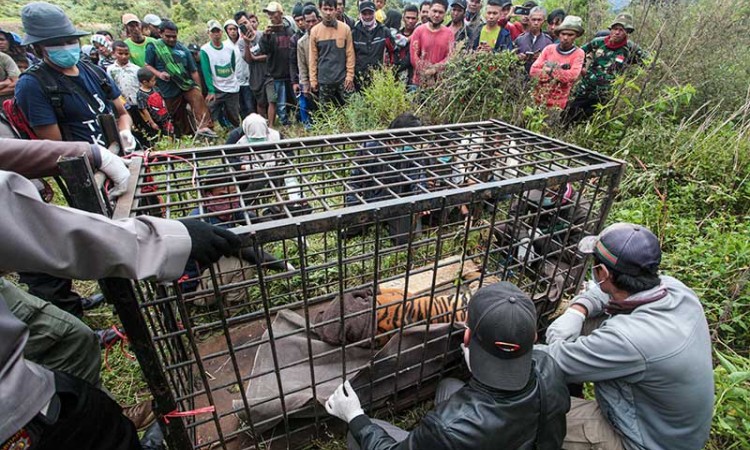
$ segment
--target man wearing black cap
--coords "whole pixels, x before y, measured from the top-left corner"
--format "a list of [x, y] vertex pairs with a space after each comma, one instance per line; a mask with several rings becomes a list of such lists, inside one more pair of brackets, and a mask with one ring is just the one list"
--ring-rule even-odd
[[537, 448], [535, 449], [560, 449], [565, 431], [565, 415], [569, 408], [568, 392], [559, 369], [552, 360], [541, 352], [532, 351], [536, 335], [536, 310], [530, 298], [512, 283], [502, 282], [479, 289], [469, 302], [468, 322], [462, 347], [472, 376], [468, 384], [449, 378], [441, 381], [436, 394], [436, 407], [424, 417], [416, 428], [409, 433], [379, 421], [374, 421], [364, 414], [356, 393], [348, 381], [337, 388], [325, 405], [329, 413], [348, 422], [350, 431], [349, 448], [371, 450], [401, 449], [458, 450]]
[[454, 34], [455, 42], [464, 41], [470, 43], [472, 42], [469, 30], [466, 25], [465, 20], [465, 15], [467, 7], [467, 3], [466, 0], [454, 0], [451, 4], [451, 20], [449, 28]]
[[[598, 235], [581, 239], [578, 250], [593, 256], [592, 280], [585, 291], [576, 297], [568, 310], [550, 325], [546, 335], [548, 346], [538, 346], [556, 360], [569, 383], [593, 382], [597, 400], [573, 399], [567, 419], [566, 448], [585, 449], [701, 449], [708, 438], [711, 425], [714, 392], [710, 333], [700, 301], [693, 291], [672, 277], [659, 275], [661, 252], [658, 238], [645, 227], [627, 223], [617, 223], [608, 227]], [[586, 318], [604, 318], [601, 326], [586, 336], [580, 336]]]
[[359, 3], [360, 19], [352, 30], [352, 37], [355, 55], [355, 89], [358, 91], [368, 84], [371, 72], [382, 66], [385, 60], [390, 66], [394, 61], [395, 44], [389, 28], [378, 22], [375, 18], [375, 5], [373, 1], [366, 0]]

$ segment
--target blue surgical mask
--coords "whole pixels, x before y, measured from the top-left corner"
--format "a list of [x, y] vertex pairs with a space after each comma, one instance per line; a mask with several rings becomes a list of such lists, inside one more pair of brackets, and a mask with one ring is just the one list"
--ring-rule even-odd
[[555, 203], [553, 199], [548, 197], [543, 197], [542, 202], [542, 206], [545, 207], [550, 207], [554, 205]]
[[76, 65], [80, 58], [80, 44], [76, 42], [77, 43], [58, 46], [51, 46], [45, 47], [49, 60], [55, 65], [62, 68], [70, 68]]

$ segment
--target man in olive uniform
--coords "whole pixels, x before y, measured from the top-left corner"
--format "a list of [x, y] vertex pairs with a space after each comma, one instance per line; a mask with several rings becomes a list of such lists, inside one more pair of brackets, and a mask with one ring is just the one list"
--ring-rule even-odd
[[608, 36], [596, 38], [581, 47], [586, 54], [586, 64], [581, 81], [575, 93], [575, 100], [569, 104], [568, 116], [572, 121], [587, 120], [595, 110], [595, 105], [608, 101], [611, 91], [611, 85], [616, 76], [633, 64], [641, 64], [647, 55], [637, 44], [629, 40], [629, 35], [634, 32], [633, 19], [629, 13], [620, 13], [609, 27], [610, 32]]

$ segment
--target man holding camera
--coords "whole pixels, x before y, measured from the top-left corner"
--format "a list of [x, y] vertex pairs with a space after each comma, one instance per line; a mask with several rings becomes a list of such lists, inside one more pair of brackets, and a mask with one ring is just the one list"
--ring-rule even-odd
[[[290, 84], [291, 80], [289, 63], [291, 48], [291, 39], [294, 34], [292, 27], [284, 21], [283, 8], [279, 2], [271, 1], [263, 11], [268, 14], [270, 24], [263, 33], [259, 43], [261, 53], [267, 56], [266, 61], [269, 75], [273, 80], [275, 95], [277, 102], [277, 108], [276, 112], [281, 123], [286, 126], [291, 124], [287, 110], [287, 103], [289, 99], [291, 88]], [[269, 114], [269, 124], [272, 128], [276, 119]]]

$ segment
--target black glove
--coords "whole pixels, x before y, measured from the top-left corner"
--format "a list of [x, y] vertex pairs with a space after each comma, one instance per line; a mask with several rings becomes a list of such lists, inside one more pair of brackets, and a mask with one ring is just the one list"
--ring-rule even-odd
[[[265, 263], [267, 268], [276, 271], [285, 271], [290, 269], [285, 262], [278, 259], [272, 255], [262, 250], [263, 259], [260, 261], [262, 265]], [[240, 250], [240, 257], [244, 260], [254, 265], [259, 261], [257, 252], [252, 247], [247, 247]]]
[[202, 265], [207, 265], [215, 262], [219, 260], [221, 256], [229, 256], [237, 253], [237, 249], [241, 246], [241, 241], [239, 237], [229, 230], [216, 226], [211, 225], [196, 219], [185, 219], [180, 221], [186, 228], [191, 239], [191, 250], [190, 257]]

